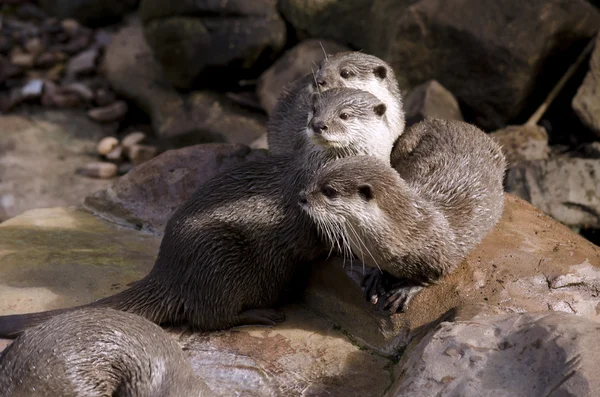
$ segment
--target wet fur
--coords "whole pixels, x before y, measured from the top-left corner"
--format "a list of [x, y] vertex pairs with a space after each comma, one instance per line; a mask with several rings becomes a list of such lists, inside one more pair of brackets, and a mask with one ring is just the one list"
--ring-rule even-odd
[[48, 397], [52, 396], [71, 397], [197, 397], [214, 395], [203, 381], [196, 377], [183, 352], [175, 341], [159, 327], [138, 316], [109, 309], [83, 309], [57, 316], [38, 326], [28, 330], [7, 347], [0, 358], [0, 394], [4, 397]]

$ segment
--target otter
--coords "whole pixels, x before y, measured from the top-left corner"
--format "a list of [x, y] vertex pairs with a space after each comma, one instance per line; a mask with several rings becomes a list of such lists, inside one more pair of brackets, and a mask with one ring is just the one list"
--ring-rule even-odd
[[402, 98], [393, 69], [381, 59], [371, 55], [356, 51], [350, 51], [326, 56], [314, 74], [309, 74], [296, 80], [288, 85], [280, 96], [267, 123], [267, 135], [269, 152], [275, 154], [300, 152], [313, 146], [309, 138], [304, 132], [307, 122], [312, 116], [311, 107], [313, 95], [334, 88], [345, 87], [359, 89], [370, 93], [381, 100], [387, 109], [387, 116], [388, 122], [399, 135], [403, 133], [405, 122], [402, 107]]
[[482, 240], [499, 220], [503, 210], [503, 181], [506, 163], [499, 146], [480, 129], [464, 122], [429, 119], [409, 128], [399, 140], [392, 156], [392, 167], [376, 158], [360, 156], [336, 160], [320, 169], [300, 197], [300, 204], [318, 226], [321, 233], [334, 246], [340, 244], [366, 264], [376, 267], [362, 279], [366, 297], [380, 308], [394, 313], [406, 309], [411, 299], [424, 287], [435, 283], [455, 268]]
[[175, 341], [158, 326], [138, 316], [105, 308], [79, 310], [59, 315], [25, 332], [4, 350], [0, 358], [0, 390], [3, 397], [47, 397], [51, 396], [74, 397], [112, 396], [143, 397], [201, 397], [214, 395], [204, 382], [197, 378], [183, 352]]
[[[204, 184], [174, 214], [168, 221], [155, 265], [148, 275], [128, 289], [117, 294], [91, 303], [86, 307], [108, 307], [137, 314], [159, 324], [173, 324], [186, 323], [194, 329], [205, 331], [224, 329], [238, 325], [255, 324], [274, 325], [283, 319], [283, 314], [271, 308], [290, 293], [293, 285], [300, 286], [307, 279], [311, 265], [329, 254], [328, 247], [320, 238], [314, 224], [296, 203], [299, 191], [320, 167], [333, 159], [353, 155], [372, 155], [389, 162], [393, 143], [397, 138], [388, 118], [386, 105], [372, 94], [357, 89], [336, 88], [314, 96], [310, 126], [311, 132], [321, 143], [300, 154], [272, 156], [245, 164], [219, 175]], [[0, 336], [14, 337], [24, 329], [55, 315], [74, 308], [0, 317]], [[370, 131], [382, 141], [363, 139], [364, 131]]]

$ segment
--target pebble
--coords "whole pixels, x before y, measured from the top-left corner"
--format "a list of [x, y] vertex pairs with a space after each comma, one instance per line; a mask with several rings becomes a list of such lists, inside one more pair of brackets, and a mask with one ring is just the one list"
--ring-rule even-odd
[[122, 139], [122, 143], [123, 147], [127, 150], [134, 145], [141, 143], [146, 137], [146, 135], [142, 132], [137, 131], [128, 134]]
[[28, 68], [32, 67], [34, 64], [34, 55], [32, 54], [25, 53], [18, 51], [14, 51], [11, 55], [11, 62], [15, 65], [23, 67]]
[[21, 90], [23, 97], [27, 99], [32, 98], [36, 98], [41, 96], [43, 91], [44, 82], [39, 79], [29, 81]]
[[117, 174], [118, 168], [116, 164], [108, 162], [95, 162], [87, 164], [85, 167], [77, 169], [77, 173], [83, 175], [90, 177], [105, 179], [114, 178]]
[[56, 51], [48, 51], [50, 52], [45, 52], [40, 55], [36, 60], [35, 64], [39, 67], [49, 67], [59, 62], [66, 60], [66, 55], [64, 52]]
[[89, 44], [90, 40], [88, 36], [84, 35], [78, 35], [70, 40], [60, 48], [70, 54], [75, 54], [80, 52], [84, 50]]
[[36, 57], [42, 53], [45, 49], [43, 44], [40, 38], [36, 37], [27, 40], [24, 46], [27, 52], [33, 55]]
[[97, 146], [97, 152], [101, 155], [102, 155], [106, 156], [116, 148], [119, 146], [119, 141], [116, 137], [108, 136], [110, 137], [105, 137], [99, 141], [99, 142]]
[[80, 27], [80, 25], [76, 20], [68, 18], [61, 21], [61, 25], [64, 31], [71, 36], [75, 36]]
[[106, 122], [115, 121], [123, 117], [127, 113], [128, 107], [126, 102], [119, 100], [110, 105], [102, 107], [95, 108], [88, 111], [88, 116], [94, 120], [100, 122]]
[[70, 59], [67, 65], [67, 75], [72, 76], [89, 73], [94, 71], [96, 66], [96, 60], [98, 56], [98, 49], [90, 49], [85, 51], [81, 52]]
[[92, 90], [83, 83], [71, 83], [66, 85], [62, 88], [64, 92], [72, 93], [76, 94], [81, 98], [87, 101], [91, 101], [94, 97]]
[[157, 152], [157, 148], [152, 146], [146, 145], [140, 145], [136, 144], [131, 146], [128, 151], [128, 156], [131, 161], [135, 166], [149, 160], [156, 156]]
[[106, 154], [106, 158], [109, 160], [117, 162], [121, 160], [123, 156], [123, 148], [120, 144], [113, 149], [113, 150]]

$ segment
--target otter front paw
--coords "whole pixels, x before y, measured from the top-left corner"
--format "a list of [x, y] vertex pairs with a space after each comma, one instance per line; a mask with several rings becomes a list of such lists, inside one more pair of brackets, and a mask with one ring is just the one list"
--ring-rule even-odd
[[364, 295], [367, 301], [371, 302], [373, 304], [377, 304], [380, 296], [385, 295], [386, 291], [386, 287], [389, 283], [388, 278], [392, 276], [378, 269], [373, 269], [366, 274], [363, 278], [361, 284], [364, 289]]
[[239, 314], [239, 325], [260, 325], [275, 326], [276, 324], [285, 320], [285, 315], [282, 311], [273, 309], [262, 308], [258, 309], [253, 309], [247, 310]]
[[419, 292], [425, 287], [422, 286], [408, 285], [404, 282], [397, 284], [385, 293], [381, 300], [382, 302], [383, 310], [388, 311], [392, 314], [399, 312], [403, 312], [407, 310], [409, 303], [414, 297]]

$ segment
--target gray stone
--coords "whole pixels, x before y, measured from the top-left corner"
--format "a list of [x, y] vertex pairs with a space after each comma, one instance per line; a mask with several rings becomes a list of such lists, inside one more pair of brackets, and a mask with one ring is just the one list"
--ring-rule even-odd
[[85, 24], [97, 25], [113, 21], [122, 17], [127, 13], [134, 10], [140, 0], [40, 0], [39, 3], [43, 10], [50, 15], [58, 17], [62, 19], [67, 18], [73, 18]]
[[567, 225], [600, 228], [600, 168], [600, 159], [591, 159], [560, 157], [547, 160], [540, 160], [523, 163], [509, 169], [506, 179], [506, 190], [519, 196], [528, 201], [541, 210]]
[[181, 140], [188, 144], [215, 141], [248, 144], [261, 135], [266, 132], [266, 118], [262, 115], [236, 105], [221, 94], [203, 91], [182, 94], [176, 91], [165, 78], [160, 67], [156, 62], [144, 38], [140, 23], [135, 21], [123, 28], [114, 36], [111, 44], [107, 47], [102, 67], [105, 75], [114, 89], [124, 96], [129, 98], [148, 114], [151, 118], [154, 131], [160, 137]]
[[464, 121], [458, 102], [452, 93], [435, 80], [431, 80], [416, 87], [408, 94], [404, 100], [404, 107], [407, 121], [412, 122], [419, 121], [425, 118], [434, 118]]
[[598, 356], [600, 352], [600, 324], [575, 315], [563, 313], [523, 313], [442, 324], [438, 329], [426, 336], [407, 353], [395, 371], [398, 379], [386, 396], [423, 397], [444, 397], [448, 396], [475, 397], [487, 396], [504, 397], [561, 396], [593, 397], [597, 395], [600, 388], [600, 372], [598, 366]]
[[524, 161], [542, 160], [547, 159], [549, 154], [548, 135], [546, 131], [543, 127], [535, 125], [520, 125], [516, 126], [511, 126], [488, 134], [501, 145], [503, 153], [510, 167]]
[[[166, 2], [161, 0], [142, 0], [140, 10], [140, 14], [144, 22], [144, 33], [157, 59], [164, 68], [166, 75], [172, 83], [181, 88], [191, 88], [198, 80], [214, 84], [219, 82], [231, 83], [253, 71], [257, 75], [270, 59], [284, 47], [286, 36], [286, 27], [276, 10], [276, 0], [256, 0], [202, 1], [186, 0]], [[226, 68], [221, 71], [214, 68]]]
[[587, 126], [600, 138], [600, 34], [598, 34], [596, 40], [595, 47], [589, 65], [589, 70], [584, 80], [572, 102], [572, 107], [583, 123]]
[[243, 145], [217, 144], [203, 144], [165, 152], [158, 156], [134, 168], [106, 189], [86, 198], [85, 203], [86, 207], [101, 216], [117, 223], [160, 233], [173, 211], [195, 192], [203, 183], [217, 174], [245, 162], [265, 156], [265, 151], [253, 150]]
[[77, 169], [96, 159], [94, 155], [97, 143], [104, 135], [102, 128], [86, 118], [84, 114], [68, 111], [45, 111], [30, 117], [11, 115], [0, 116], [0, 128], [2, 135], [0, 142], [0, 221], [15, 216], [28, 209], [43, 207], [75, 205], [83, 202], [84, 197], [95, 191], [106, 188], [111, 181], [89, 179], [75, 174]]
[[349, 48], [328, 40], [310, 39], [300, 43], [285, 53], [268, 69], [261, 75], [257, 83], [257, 92], [261, 105], [269, 115], [270, 114], [285, 86], [297, 79], [315, 70], [323, 59], [325, 54], [333, 54], [344, 51], [348, 51]]

